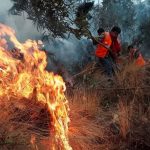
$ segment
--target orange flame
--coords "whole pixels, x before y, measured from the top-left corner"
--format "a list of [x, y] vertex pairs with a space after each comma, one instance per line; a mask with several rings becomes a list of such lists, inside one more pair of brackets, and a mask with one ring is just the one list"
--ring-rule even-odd
[[[36, 41], [28, 40], [24, 43], [20, 43], [17, 39], [15, 35], [15, 31], [6, 25], [0, 24], [0, 81], [1, 79], [0, 86], [0, 96], [2, 97], [6, 95], [9, 97], [13, 95], [20, 99], [24, 98], [24, 97], [29, 99], [33, 95], [33, 91], [36, 89], [37, 92], [36, 99], [39, 102], [47, 105], [52, 119], [52, 123], [54, 135], [54, 138], [52, 144], [53, 149], [57, 148], [59, 143], [61, 149], [70, 150], [72, 149], [68, 141], [68, 125], [69, 121], [68, 112], [69, 111], [68, 102], [64, 94], [66, 89], [65, 84], [61, 76], [55, 75], [51, 72], [46, 71], [45, 68], [47, 64], [46, 58], [46, 54], [42, 51], [40, 51], [38, 45]], [[6, 48], [8, 47], [7, 42], [5, 39], [5, 36], [8, 36], [16, 49], [13, 53]]]

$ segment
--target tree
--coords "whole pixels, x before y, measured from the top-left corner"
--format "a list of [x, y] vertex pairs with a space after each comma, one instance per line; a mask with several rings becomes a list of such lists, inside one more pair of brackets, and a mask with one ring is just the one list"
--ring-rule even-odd
[[[120, 26], [123, 32], [122, 32], [124, 36], [122, 37], [126, 37], [128, 35], [126, 34], [133, 33], [129, 31], [133, 30], [133, 27], [135, 22], [135, 18], [134, 3], [133, 4], [132, 0], [103, 0], [102, 2], [102, 6], [99, 7], [99, 13], [97, 14], [97, 18], [99, 18], [99, 22], [98, 23], [99, 27], [102, 27], [106, 29], [110, 29], [112, 26], [116, 25]], [[131, 37], [131, 35], [130, 34], [127, 38]]]
[[16, 15], [20, 15], [24, 12], [26, 12], [27, 16], [28, 19], [33, 20], [34, 24], [37, 25], [38, 29], [42, 29], [46, 31], [46, 30], [50, 31], [50, 34], [55, 37], [56, 36], [60, 36], [62, 37], [64, 33], [65, 33], [69, 30], [68, 27], [70, 25], [69, 18], [69, 9], [70, 9], [72, 5], [72, 1], [56, 0], [12, 0], [14, 4], [12, 8], [10, 9], [10, 13]]
[[75, 14], [77, 10], [76, 11], [76, 7], [82, 2], [79, 0], [34, 0], [10, 0], [13, 2], [13, 6], [10, 10], [10, 13], [16, 15], [20, 15], [24, 12], [26, 12], [27, 16], [27, 18], [33, 21], [36, 26], [37, 24], [38, 29], [40, 29], [44, 30], [44, 32], [47, 36], [47, 34], [53, 37], [64, 37], [65, 34], [70, 32], [76, 34], [74, 35], [78, 34], [78, 28], [75, 28], [75, 21], [74, 21], [76, 16]]
[[148, 53], [150, 53], [146, 50], [148, 50], [150, 46], [150, 41], [149, 43], [150, 39], [150, 12], [149, 14], [150, 10], [150, 0], [147, 0], [147, 1], [140, 3], [139, 7], [138, 11], [139, 9], [139, 11], [138, 15], [139, 13], [138, 19], [139, 17], [139, 37], [142, 43], [142, 45], [141, 46], [144, 52], [145, 53], [149, 55]]

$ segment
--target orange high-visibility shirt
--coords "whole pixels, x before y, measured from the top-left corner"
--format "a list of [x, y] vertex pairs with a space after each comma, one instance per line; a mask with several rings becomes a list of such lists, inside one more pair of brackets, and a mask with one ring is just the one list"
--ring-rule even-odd
[[[139, 56], [136, 59], [134, 58], [134, 56], [137, 50], [137, 49], [133, 49], [133, 51], [131, 51], [131, 53], [130, 53], [130, 59], [131, 59], [131, 61], [134, 61], [134, 62], [136, 66], [138, 66], [141, 67], [144, 66], [146, 63], [141, 53], [139, 53]], [[134, 60], [135, 59], [135, 60]]]
[[[97, 57], [104, 58], [106, 55], [107, 57], [108, 52], [107, 48], [103, 47], [102, 45], [98, 44], [96, 50], [95, 54]], [[104, 35], [104, 37], [101, 42], [102, 43], [109, 47], [111, 46], [112, 42], [111, 37], [109, 32], [105, 32]]]
[[146, 63], [142, 55], [140, 54], [138, 58], [136, 59], [135, 64], [140, 67], [144, 66]]

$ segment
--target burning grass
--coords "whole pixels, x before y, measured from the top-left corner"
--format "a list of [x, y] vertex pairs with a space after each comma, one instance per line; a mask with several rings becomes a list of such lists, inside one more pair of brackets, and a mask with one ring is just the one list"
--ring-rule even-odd
[[[110, 79], [102, 75], [100, 71], [94, 71], [90, 69], [89, 73], [83, 71], [84, 75], [78, 79], [75, 89], [67, 88], [66, 94], [67, 100], [65, 95], [66, 86], [61, 77], [45, 70], [47, 62], [45, 53], [39, 50], [36, 42], [29, 40], [22, 44], [15, 38], [14, 31], [10, 28], [0, 24], [0, 77], [1, 75], [0, 84], [0, 149], [9, 149], [13, 150], [26, 149], [45, 150], [62, 149], [69, 150], [67, 149], [84, 150], [91, 149], [100, 150], [98, 149], [109, 150], [141, 149], [145, 150], [150, 148], [150, 127], [150, 99], [149, 91], [150, 83], [149, 76], [150, 72], [149, 65], [144, 69], [135, 68], [134, 66], [130, 65], [125, 66], [117, 73], [115, 77]], [[9, 36], [11, 41], [17, 49], [9, 52], [7, 42], [5, 39], [5, 35]], [[70, 105], [70, 118], [71, 120], [68, 134], [68, 124], [69, 120], [68, 113], [69, 110], [67, 98], [69, 99]]]
[[[11, 128], [9, 130], [6, 126], [6, 131], [9, 132], [10, 136], [6, 134], [6, 138], [4, 138], [2, 130], [2, 137], [1, 139], [2, 145], [19, 145], [23, 142], [16, 143], [14, 138], [20, 139], [27, 134], [27, 137], [30, 137], [30, 140], [23, 138], [28, 144], [30, 141], [30, 145], [34, 145], [35, 149], [39, 148], [39, 144], [35, 145], [43, 133], [38, 136], [35, 134], [44, 130], [44, 135], [46, 131], [46, 133], [49, 138], [48, 139], [47, 149], [65, 149], [69, 150], [73, 148], [69, 145], [68, 136], [68, 122], [69, 124], [68, 111], [69, 109], [67, 100], [64, 94], [66, 88], [64, 83], [62, 77], [49, 72], [45, 70], [47, 64], [45, 52], [39, 50], [38, 45], [36, 41], [28, 40], [24, 43], [20, 43], [15, 36], [15, 32], [10, 27], [0, 24], [0, 84], [0, 103], [2, 115], [6, 113], [8, 120], [2, 120], [3, 124]], [[9, 50], [8, 44], [6, 40], [6, 35], [15, 48], [13, 50]], [[25, 127], [25, 132], [21, 131], [21, 127]], [[20, 134], [14, 129], [20, 129]], [[16, 131], [20, 137], [15, 136]], [[15, 142], [11, 142], [13, 138]], [[11, 136], [12, 132], [14, 136]], [[36, 132], [32, 132], [36, 130]]]

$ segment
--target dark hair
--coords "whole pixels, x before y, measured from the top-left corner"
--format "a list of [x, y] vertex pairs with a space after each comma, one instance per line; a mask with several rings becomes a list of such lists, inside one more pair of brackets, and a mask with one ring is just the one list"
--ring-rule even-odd
[[129, 45], [128, 48], [129, 51], [131, 49], [135, 47], [133, 45]]
[[97, 31], [98, 34], [100, 34], [104, 32], [105, 30], [103, 28], [99, 28]]
[[121, 31], [120, 27], [116, 26], [114, 26], [111, 30], [111, 32], [117, 32], [119, 35], [121, 32]]

